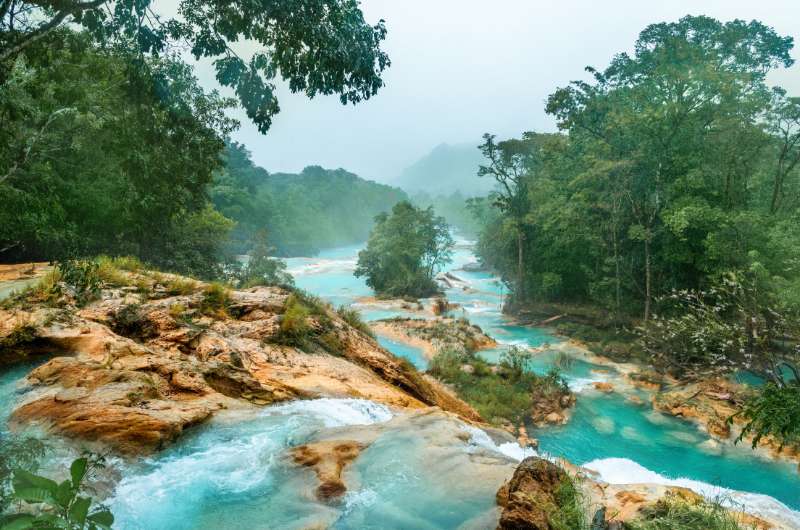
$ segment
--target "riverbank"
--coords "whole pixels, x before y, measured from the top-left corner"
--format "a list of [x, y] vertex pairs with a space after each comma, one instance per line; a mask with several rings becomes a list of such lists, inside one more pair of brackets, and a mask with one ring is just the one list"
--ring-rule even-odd
[[[67, 287], [56, 301], [33, 289], [7, 302], [0, 312], [0, 341], [14, 341], [14, 349], [47, 349], [58, 355], [30, 373], [31, 395], [13, 412], [12, 420], [20, 424], [39, 423], [52, 432], [113, 447], [124, 453], [151, 451], [174, 441], [189, 427], [208, 421], [217, 411], [244, 406], [260, 406], [288, 400], [327, 397], [356, 397], [407, 409], [435, 406], [460, 414], [465, 420], [481, 422], [477, 413], [442, 386], [418, 373], [410, 364], [380, 347], [373, 338], [350, 326], [333, 309], [313, 299], [278, 287], [260, 287], [239, 291], [184, 278], [147, 271], [116, 270], [105, 279], [98, 299], [78, 308]], [[304, 317], [289, 319], [286, 314], [290, 308]]]
[[[411, 523], [447, 529], [469, 523], [475, 528], [494, 528], [500, 514], [493, 495], [512, 474], [523, 451], [512, 436], [462, 422], [467, 411], [422, 425], [420, 418], [436, 412], [409, 390], [434, 389], [441, 400], [448, 392], [427, 375], [417, 381], [372, 345], [351, 352], [350, 332], [340, 332], [338, 315], [330, 308], [314, 309], [314, 299], [299, 298], [309, 308], [310, 350], [290, 345], [279, 335], [289, 293], [271, 287], [231, 292], [224, 311], [203, 316], [201, 309], [209, 293], [207, 284], [183, 281], [185, 294], [171, 294], [178, 285], [173, 276], [140, 271], [130, 278], [131, 285], [104, 289], [101, 300], [75, 310], [70, 322], [52, 323], [38, 335], [54, 348], [56, 339], [84, 347], [98, 346], [91, 359], [76, 353], [73, 360], [82, 366], [80, 370], [37, 371], [45, 380], [19, 394], [22, 406], [48, 394], [53, 403], [78, 401], [135, 382], [156, 395], [128, 393], [114, 403], [144, 416], [172, 415], [176, 406], [192, 407], [203, 404], [189, 391], [174, 388], [193, 373], [209, 399], [229, 399], [229, 404], [195, 423], [186, 423], [174, 437], [156, 445], [151, 464], [140, 470], [137, 456], [121, 472], [122, 479], [109, 502], [120, 515], [120, 528], [210, 529], [233, 505], [246, 521], [270, 520], [277, 528], [291, 528], [290, 520], [301, 520], [308, 524], [329, 524], [338, 519], [357, 525], [381, 519], [398, 528]], [[264, 384], [282, 384], [297, 395], [271, 405], [258, 404]], [[256, 491], [233, 480], [235, 476], [253, 476], [252, 487], [264, 487], [263, 474], [282, 486], [268, 494], [258, 493], [259, 502], [246, 499]], [[247, 371], [259, 385], [254, 391], [224, 382]], [[474, 480], [463, 479], [464, 487], [457, 489], [458, 475], [448, 463], [458, 462], [464, 477], [496, 477], [477, 487]], [[210, 368], [216, 364], [243, 365], [234, 371], [227, 367], [216, 381]], [[363, 422], [376, 425], [372, 434], [360, 436], [352, 427]], [[472, 464], [490, 459], [499, 463], [488, 475]], [[396, 474], [419, 477], [422, 482], [396, 483]], [[397, 428], [385, 429], [376, 427], [395, 415], [398, 419]], [[434, 523], [431, 514], [446, 510], [453, 518]], [[162, 484], [160, 500], [151, 498], [152, 484]], [[170, 372], [172, 366], [186, 361], [191, 369]], [[442, 401], [437, 405], [457, 412], [456, 402]], [[409, 499], [389, 512], [390, 499]], [[50, 424], [50, 436], [70, 433]], [[183, 498], [180, 515], [170, 499]], [[187, 495], [189, 491], [209, 491], [210, 497]], [[607, 490], [613, 486], [598, 475], [595, 479]], [[334, 496], [318, 498], [320, 485]], [[105, 408], [92, 415], [103, 423]], [[109, 332], [125, 340], [105, 340]], [[131, 304], [144, 309], [129, 313]], [[55, 308], [39, 307], [43, 314]], [[264, 355], [264, 364], [252, 362]], [[293, 451], [304, 444], [307, 451]], [[108, 329], [99, 334], [97, 325]], [[103, 378], [120, 379], [101, 383]]]
[[396, 317], [390, 319], [386, 319], [370, 322], [370, 327], [378, 334], [408, 345], [421, 349], [429, 360], [434, 358], [437, 353], [443, 351], [453, 351], [461, 353], [471, 353], [497, 347], [497, 341], [485, 334], [479, 326], [471, 324], [466, 320], [447, 317], [438, 317], [425, 319]]

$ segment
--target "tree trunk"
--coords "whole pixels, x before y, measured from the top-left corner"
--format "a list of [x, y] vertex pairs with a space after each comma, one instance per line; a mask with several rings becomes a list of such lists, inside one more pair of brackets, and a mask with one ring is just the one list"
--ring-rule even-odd
[[518, 257], [517, 268], [517, 295], [518, 301], [523, 300], [525, 296], [524, 279], [523, 241], [523, 237], [522, 230], [518, 228], [517, 235], [517, 243]]
[[645, 324], [649, 321], [651, 309], [651, 284], [652, 282], [650, 246], [650, 237], [646, 237], [644, 242], [645, 250], [645, 297], [644, 320]]
[[620, 322], [621, 292], [621, 282], [620, 265], [617, 233], [615, 225], [613, 235], [614, 258], [615, 262], [615, 321]]

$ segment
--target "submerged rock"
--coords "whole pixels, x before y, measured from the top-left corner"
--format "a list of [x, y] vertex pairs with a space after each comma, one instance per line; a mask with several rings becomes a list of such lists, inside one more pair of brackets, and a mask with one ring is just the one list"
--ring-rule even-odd
[[300, 446], [292, 449], [291, 454], [295, 463], [307, 467], [313, 468], [319, 480], [320, 484], [316, 491], [317, 498], [322, 501], [331, 501], [339, 498], [345, 493], [347, 489], [342, 479], [342, 473], [345, 467], [355, 459], [366, 446], [365, 444], [350, 440], [334, 440], [313, 443]]
[[[714, 378], [707, 380], [675, 387], [655, 395], [652, 401], [653, 407], [657, 411], [695, 422], [705, 429], [714, 439], [722, 442], [733, 443], [746, 420], [739, 412], [750, 391], [744, 386], [722, 378]], [[783, 445], [772, 437], [766, 436], [759, 440], [757, 447], [775, 457], [800, 462], [800, 445], [787, 444]]]

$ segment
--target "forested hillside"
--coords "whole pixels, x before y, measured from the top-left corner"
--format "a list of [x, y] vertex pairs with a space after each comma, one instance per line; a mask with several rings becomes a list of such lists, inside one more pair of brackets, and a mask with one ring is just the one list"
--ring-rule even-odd
[[490, 201], [497, 213], [484, 230], [479, 247], [483, 259], [502, 273], [520, 304], [549, 301], [588, 303], [612, 310], [616, 314], [649, 320], [659, 297], [680, 289], [709, 289], [727, 272], [741, 271], [787, 303], [800, 304], [800, 274], [797, 250], [800, 244], [800, 100], [765, 82], [769, 70], [791, 66], [792, 40], [757, 22], [720, 22], [706, 17], [686, 17], [678, 22], [651, 25], [642, 32], [632, 55], [620, 53], [605, 70], [588, 69], [592, 79], [557, 89], [547, 100], [546, 112], [558, 119], [559, 134], [526, 133], [522, 138], [500, 141], [487, 134], [481, 148], [485, 156], [481, 174], [501, 184]]
[[[225, 143], [239, 124], [228, 116], [229, 109], [239, 105], [261, 133], [266, 133], [279, 109], [276, 80], [305, 95], [336, 94], [344, 105], [371, 98], [383, 85], [380, 74], [390, 63], [380, 46], [387, 33], [382, 21], [369, 26], [356, 2], [322, 0], [274, 9], [247, 3], [206, 4], [182, 0], [177, 8], [149, 2], [30, 2], [15, 0], [0, 2], [0, 262], [61, 260], [102, 254], [135, 256], [159, 268], [206, 277], [219, 276], [228, 238], [235, 223], [214, 208], [209, 196], [215, 176], [223, 169]], [[178, 48], [211, 62], [219, 84], [236, 96], [229, 98], [201, 87]], [[227, 44], [245, 38], [251, 42], [251, 58], [238, 55]], [[302, 223], [307, 226], [314, 221], [301, 207]]]
[[329, 170], [316, 166], [307, 166], [300, 174], [270, 173], [252, 163], [249, 152], [240, 144], [229, 144], [226, 151], [226, 166], [215, 179], [210, 191], [213, 204], [223, 214], [236, 222], [229, 247], [232, 253], [247, 253], [261, 233], [265, 233], [269, 242], [281, 256], [312, 255], [324, 248], [366, 241], [374, 217], [379, 213], [388, 212], [394, 204], [407, 198], [404, 192], [396, 188], [363, 179], [342, 169]]
[[443, 143], [437, 146], [429, 153], [404, 170], [401, 174], [393, 183], [410, 193], [424, 192], [434, 196], [449, 196], [456, 192], [460, 193], [466, 196], [486, 195], [494, 187], [494, 183], [488, 180], [479, 179], [476, 174], [481, 161], [481, 155], [475, 144], [463, 144], [451, 145]]

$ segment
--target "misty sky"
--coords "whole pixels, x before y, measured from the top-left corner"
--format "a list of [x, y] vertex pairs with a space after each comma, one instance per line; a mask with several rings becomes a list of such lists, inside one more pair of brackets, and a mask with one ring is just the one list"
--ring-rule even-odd
[[[322, 97], [311, 100], [283, 89], [278, 94], [282, 110], [266, 136], [259, 134], [241, 113], [242, 127], [233, 137], [250, 148], [255, 162], [270, 171], [295, 172], [312, 163], [331, 168], [343, 167], [367, 178], [387, 182], [439, 143], [478, 143], [483, 132], [493, 132], [502, 137], [517, 135], [525, 130], [553, 131], [555, 122], [543, 112], [545, 98], [557, 87], [583, 76], [584, 65], [605, 67], [614, 53], [630, 50], [639, 32], [649, 23], [676, 20], [686, 14], [703, 14], [723, 20], [755, 18], [796, 39], [793, 57], [800, 61], [800, 0], [362, 0], [362, 7], [369, 22], [385, 19], [389, 32], [384, 47], [393, 62], [384, 77], [387, 84], [374, 99], [355, 106], [342, 106], [335, 97]], [[774, 73], [769, 80], [800, 96], [800, 66]], [[197, 72], [205, 86], [214, 86], [211, 69], [203, 66]]]

